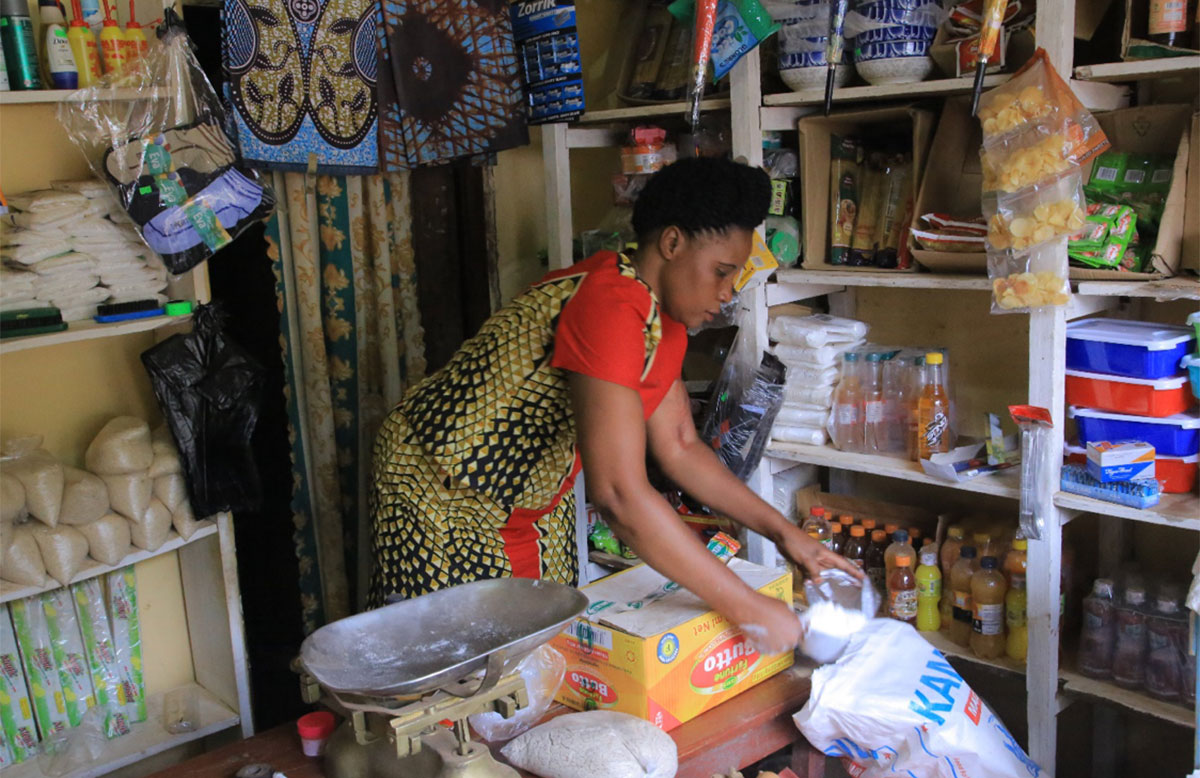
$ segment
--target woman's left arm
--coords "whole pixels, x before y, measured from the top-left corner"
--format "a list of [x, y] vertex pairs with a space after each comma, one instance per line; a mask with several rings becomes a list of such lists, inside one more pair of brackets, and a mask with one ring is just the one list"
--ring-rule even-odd
[[648, 447], [662, 471], [686, 493], [715, 511], [770, 539], [786, 557], [808, 569], [813, 576], [828, 568], [840, 568], [862, 578], [862, 573], [850, 562], [807, 535], [772, 506], [763, 500], [728, 470], [709, 446], [700, 440], [691, 417], [689, 399], [681, 381], [676, 381], [647, 423]]

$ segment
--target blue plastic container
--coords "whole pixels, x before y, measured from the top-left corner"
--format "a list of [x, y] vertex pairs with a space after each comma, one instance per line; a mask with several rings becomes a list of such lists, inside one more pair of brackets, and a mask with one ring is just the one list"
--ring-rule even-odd
[[1146, 379], [1157, 379], [1178, 375], [1180, 371], [1180, 360], [1194, 349], [1195, 342], [1189, 328], [1145, 322], [1107, 319], [1088, 319], [1070, 323], [1067, 327], [1066, 365], [1068, 369]]
[[1181, 366], [1185, 367], [1188, 373], [1193, 396], [1200, 400], [1200, 356], [1194, 355], [1184, 356], [1181, 362]]
[[1200, 413], [1195, 412], [1160, 418], [1144, 417], [1113, 413], [1085, 408], [1071, 407], [1067, 414], [1075, 420], [1079, 432], [1080, 444], [1085, 448], [1091, 442], [1126, 440], [1144, 441], [1155, 447], [1157, 455], [1181, 457], [1190, 456], [1200, 451]]

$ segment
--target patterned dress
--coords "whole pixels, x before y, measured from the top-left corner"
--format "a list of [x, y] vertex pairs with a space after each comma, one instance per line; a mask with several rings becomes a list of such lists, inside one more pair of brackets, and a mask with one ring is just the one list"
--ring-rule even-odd
[[384, 422], [375, 445], [372, 499], [374, 566], [369, 602], [376, 607], [392, 592], [408, 598], [460, 583], [507, 576], [542, 578], [573, 584], [578, 576], [575, 536], [574, 479], [580, 469], [567, 375], [574, 371], [635, 389], [642, 399], [644, 418], [649, 418], [679, 375], [686, 346], [686, 328], [660, 311], [657, 299], [626, 258], [605, 251], [570, 268], [549, 274], [491, 317], [442, 369], [412, 389]]

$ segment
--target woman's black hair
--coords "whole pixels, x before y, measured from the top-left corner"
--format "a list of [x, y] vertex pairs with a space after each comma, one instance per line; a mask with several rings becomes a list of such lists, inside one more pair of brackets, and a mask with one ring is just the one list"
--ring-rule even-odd
[[766, 217], [771, 194], [769, 178], [765, 171], [723, 158], [701, 157], [680, 160], [660, 170], [649, 180], [636, 201], [631, 223], [640, 243], [647, 243], [662, 229], [674, 225], [690, 237], [706, 233], [724, 233], [733, 226], [749, 230], [756, 228]]

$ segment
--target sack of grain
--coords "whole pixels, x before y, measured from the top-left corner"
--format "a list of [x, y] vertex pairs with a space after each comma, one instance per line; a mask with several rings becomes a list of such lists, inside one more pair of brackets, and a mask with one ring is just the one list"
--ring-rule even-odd
[[154, 457], [149, 426], [145, 420], [130, 416], [120, 416], [112, 419], [102, 428], [88, 447], [85, 454], [85, 464], [88, 470], [99, 475], [123, 475], [148, 470]]
[[107, 485], [99, 477], [81, 469], [64, 466], [65, 485], [59, 519], [60, 524], [78, 526], [94, 521], [108, 512], [110, 507]]
[[97, 520], [78, 528], [88, 541], [89, 555], [98, 562], [108, 565], [116, 565], [132, 551], [130, 522], [120, 515], [113, 513], [108, 513]]
[[112, 509], [131, 520], [139, 519], [148, 508], [153, 494], [153, 481], [143, 472], [121, 475], [106, 475], [101, 478], [106, 484]]
[[0, 474], [0, 523], [10, 524], [22, 518], [25, 513], [25, 492], [21, 482], [13, 476], [5, 472]]
[[5, 473], [14, 477], [21, 483], [25, 493], [25, 506], [31, 516], [51, 527], [57, 524], [62, 501], [65, 477], [62, 465], [48, 452], [40, 448], [41, 436], [29, 436], [6, 441], [4, 445], [5, 458], [1, 466]]
[[46, 581], [46, 572], [41, 553], [29, 523], [13, 525], [5, 531], [3, 541], [3, 553], [0, 557], [0, 578], [18, 584], [32, 586], [43, 586]]
[[148, 506], [139, 519], [130, 519], [132, 543], [140, 548], [150, 551], [156, 551], [166, 540], [172, 527], [172, 515], [158, 498], [151, 498]]
[[32, 531], [40, 551], [47, 573], [64, 586], [70, 583], [72, 578], [81, 570], [88, 553], [88, 540], [77, 528], [63, 525], [57, 527], [35, 526]]

